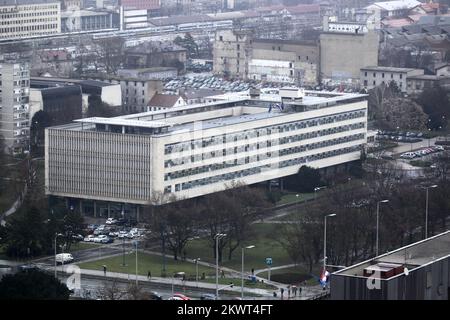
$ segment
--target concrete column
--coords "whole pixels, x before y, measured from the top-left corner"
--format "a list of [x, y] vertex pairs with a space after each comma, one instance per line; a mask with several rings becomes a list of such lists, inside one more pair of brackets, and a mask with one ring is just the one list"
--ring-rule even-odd
[[136, 205], [136, 222], [139, 223], [139, 212], [140, 206], [138, 205]]
[[107, 207], [107, 216], [108, 214], [107, 218], [110, 218], [110, 210], [111, 212], [110, 207], [110, 202], [108, 202]]
[[94, 201], [94, 216], [96, 219], [97, 215], [97, 207], [95, 199]]

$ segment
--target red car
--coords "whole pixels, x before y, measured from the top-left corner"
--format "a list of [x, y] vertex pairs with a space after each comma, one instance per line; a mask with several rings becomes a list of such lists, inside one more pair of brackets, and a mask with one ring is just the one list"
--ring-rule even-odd
[[191, 300], [190, 298], [182, 294], [178, 293], [174, 294], [171, 298], [171, 300]]

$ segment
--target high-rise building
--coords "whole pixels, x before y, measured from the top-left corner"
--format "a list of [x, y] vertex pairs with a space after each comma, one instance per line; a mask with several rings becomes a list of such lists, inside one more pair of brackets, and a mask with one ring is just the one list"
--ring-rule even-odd
[[28, 149], [29, 145], [29, 87], [30, 83], [29, 66], [28, 62], [0, 62], [0, 134], [3, 138], [6, 152], [12, 154], [19, 154]]
[[120, 1], [122, 6], [130, 8], [139, 9], [152, 10], [159, 9], [161, 5], [161, 1], [159, 0], [122, 0]]
[[19, 38], [57, 34], [61, 32], [61, 3], [56, 0], [2, 0], [0, 3], [0, 40], [9, 39], [15, 39]]

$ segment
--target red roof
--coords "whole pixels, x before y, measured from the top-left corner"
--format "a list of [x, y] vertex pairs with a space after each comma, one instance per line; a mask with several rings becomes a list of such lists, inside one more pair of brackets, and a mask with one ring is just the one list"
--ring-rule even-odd
[[154, 107], [158, 107], [169, 108], [174, 107], [176, 103], [180, 98], [182, 96], [177, 95], [173, 95], [155, 94], [151, 100], [149, 101], [148, 106]]

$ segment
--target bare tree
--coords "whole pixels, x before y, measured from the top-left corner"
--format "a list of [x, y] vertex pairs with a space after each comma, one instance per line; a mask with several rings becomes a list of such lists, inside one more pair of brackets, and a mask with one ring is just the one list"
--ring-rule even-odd
[[126, 293], [125, 291], [121, 290], [116, 279], [111, 280], [113, 281], [105, 281], [102, 286], [98, 289], [98, 296], [103, 300], [120, 300], [125, 297]]

